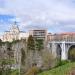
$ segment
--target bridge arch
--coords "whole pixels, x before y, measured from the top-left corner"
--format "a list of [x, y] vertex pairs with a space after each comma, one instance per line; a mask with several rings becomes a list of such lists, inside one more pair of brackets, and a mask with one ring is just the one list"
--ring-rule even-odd
[[71, 45], [68, 50], [68, 59], [72, 61], [75, 61], [75, 45]]

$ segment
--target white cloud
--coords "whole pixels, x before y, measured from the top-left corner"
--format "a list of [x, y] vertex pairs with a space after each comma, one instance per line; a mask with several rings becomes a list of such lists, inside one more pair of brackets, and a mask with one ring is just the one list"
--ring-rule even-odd
[[[72, 0], [6, 0], [5, 3], [6, 6], [2, 8], [0, 8], [0, 12], [4, 14], [7, 14], [5, 13], [9, 14], [16, 15], [17, 19], [16, 20], [22, 23], [19, 24], [21, 24], [20, 27], [21, 29], [27, 26], [31, 26], [30, 25], [34, 26], [34, 24], [36, 24], [35, 26], [38, 24], [44, 24], [44, 27], [45, 26], [50, 27], [47, 25], [51, 25], [49, 26], [54, 26], [54, 27], [58, 25], [61, 29], [61, 26], [63, 29], [63, 26], [59, 25], [59, 24], [61, 23], [59, 22], [65, 23], [71, 21], [69, 20], [73, 20], [74, 22], [75, 18], [75, 8], [74, 4], [72, 7]], [[67, 25], [67, 30], [69, 26], [70, 25]], [[63, 25], [66, 26], [66, 24]], [[47, 24], [46, 26], [45, 24], [46, 24]]]

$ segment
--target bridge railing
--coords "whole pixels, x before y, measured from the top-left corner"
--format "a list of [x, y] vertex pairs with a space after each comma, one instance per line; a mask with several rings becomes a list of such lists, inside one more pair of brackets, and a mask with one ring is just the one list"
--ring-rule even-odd
[[70, 43], [75, 44], [75, 41], [50, 41], [47, 43], [63, 43], [72, 44]]
[[52, 41], [56, 41], [61, 42], [59, 41], [71, 42], [75, 42], [75, 39], [65, 40], [60, 40], [56, 39], [58, 40], [55, 39], [54, 40], [50, 40], [52, 43]]

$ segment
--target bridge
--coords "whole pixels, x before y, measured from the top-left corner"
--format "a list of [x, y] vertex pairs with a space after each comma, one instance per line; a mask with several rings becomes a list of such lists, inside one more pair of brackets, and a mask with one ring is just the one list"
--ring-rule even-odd
[[54, 56], [60, 58], [62, 60], [67, 60], [69, 55], [68, 54], [68, 53], [72, 46], [73, 47], [74, 46], [75, 48], [75, 42], [73, 41], [52, 41], [48, 43], [48, 47]]

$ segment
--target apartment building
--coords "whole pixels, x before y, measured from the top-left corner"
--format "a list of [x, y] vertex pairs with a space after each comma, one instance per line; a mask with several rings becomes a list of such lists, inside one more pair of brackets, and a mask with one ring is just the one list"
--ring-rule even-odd
[[42, 39], [46, 41], [47, 39], [47, 30], [43, 29], [37, 29], [35, 30], [31, 30], [29, 31], [29, 35], [31, 35], [36, 39]]
[[75, 32], [65, 32], [65, 33], [53, 34], [48, 34], [48, 36], [47, 37], [49, 38], [47, 38], [49, 42], [50, 41], [75, 41]]

